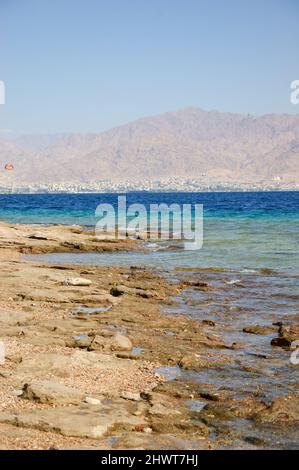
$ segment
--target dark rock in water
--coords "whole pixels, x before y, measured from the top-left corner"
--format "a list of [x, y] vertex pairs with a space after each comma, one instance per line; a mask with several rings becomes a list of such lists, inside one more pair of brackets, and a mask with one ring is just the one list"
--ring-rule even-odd
[[218, 401], [222, 398], [221, 397], [220, 393], [214, 392], [200, 392], [201, 399], [202, 398], [208, 400], [214, 401]]
[[214, 321], [205, 319], [203, 321], [202, 319], [202, 324], [210, 326], [213, 326], [213, 328], [216, 324]]
[[207, 291], [213, 289], [213, 287], [208, 283], [204, 281], [197, 281], [189, 280], [185, 280], [182, 282], [182, 286], [185, 287], [192, 287], [197, 290]]
[[245, 436], [244, 439], [244, 441], [255, 446], [265, 446], [265, 444], [266, 444], [264, 440], [256, 436]]
[[288, 339], [284, 337], [276, 337], [271, 340], [271, 344], [272, 346], [285, 347], [290, 347], [292, 342]]
[[281, 325], [279, 329], [279, 337], [273, 338], [271, 342], [272, 347], [273, 346], [286, 347], [291, 347], [293, 342], [299, 340], [299, 326], [295, 325], [291, 325], [285, 326]]

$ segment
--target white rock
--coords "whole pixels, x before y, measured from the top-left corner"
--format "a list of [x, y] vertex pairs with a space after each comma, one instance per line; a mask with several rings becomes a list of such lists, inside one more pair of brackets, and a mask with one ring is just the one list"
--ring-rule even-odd
[[141, 401], [142, 399], [140, 393], [136, 392], [135, 393], [133, 392], [123, 391], [120, 396], [125, 399], [128, 400], [137, 401]]
[[35, 232], [31, 234], [27, 237], [31, 239], [44, 240], [48, 240], [48, 237], [42, 232]]
[[94, 405], [99, 405], [101, 404], [101, 400], [94, 398], [86, 396], [84, 401], [89, 404]]
[[82, 278], [66, 278], [64, 282], [65, 285], [74, 286], [88, 286], [92, 284], [92, 281], [88, 279]]

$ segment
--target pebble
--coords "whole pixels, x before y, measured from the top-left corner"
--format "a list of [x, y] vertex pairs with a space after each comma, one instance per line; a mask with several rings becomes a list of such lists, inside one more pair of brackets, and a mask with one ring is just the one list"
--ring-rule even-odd
[[84, 401], [89, 404], [94, 405], [99, 405], [101, 404], [101, 400], [94, 398], [90, 397], [86, 396], [88, 397], [85, 397]]

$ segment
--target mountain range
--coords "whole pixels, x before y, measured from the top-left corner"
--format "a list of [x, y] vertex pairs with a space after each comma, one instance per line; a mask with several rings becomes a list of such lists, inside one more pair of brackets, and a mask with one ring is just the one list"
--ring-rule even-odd
[[14, 166], [14, 178], [17, 183], [26, 183], [81, 182], [109, 179], [114, 180], [152, 178], [156, 179], [174, 176], [195, 178], [204, 175], [224, 181], [249, 182], [279, 178], [285, 182], [299, 182], [299, 115], [273, 114], [258, 116], [212, 111], [205, 111], [199, 108], [192, 107], [155, 116], [142, 118], [104, 132], [84, 134], [29, 135], [8, 139], [1, 136], [0, 141], [0, 182], [6, 178], [5, 164], [11, 162]]

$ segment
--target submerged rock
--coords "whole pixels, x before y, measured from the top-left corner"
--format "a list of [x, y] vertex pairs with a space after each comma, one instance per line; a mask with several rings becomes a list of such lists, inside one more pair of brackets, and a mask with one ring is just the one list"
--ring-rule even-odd
[[299, 340], [299, 326], [295, 325], [285, 326], [281, 325], [279, 329], [279, 337], [273, 338], [271, 342], [272, 347], [273, 346], [286, 347], [291, 347], [293, 342]]
[[243, 332], [252, 334], [263, 335], [268, 335], [277, 332], [277, 327], [276, 327], [272, 325], [253, 325], [251, 326], [250, 326], [243, 328]]

